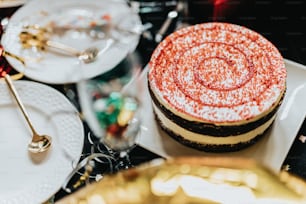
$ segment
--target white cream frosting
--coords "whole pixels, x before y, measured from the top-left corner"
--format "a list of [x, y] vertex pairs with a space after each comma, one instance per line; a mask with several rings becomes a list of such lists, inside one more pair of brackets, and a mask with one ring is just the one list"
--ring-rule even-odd
[[153, 103], [153, 108], [157, 116], [163, 125], [171, 131], [189, 141], [203, 144], [216, 145], [224, 145], [222, 144], [230, 145], [234, 145], [240, 143], [247, 142], [253, 139], [258, 135], [263, 134], [266, 129], [272, 124], [276, 116], [275, 114], [270, 120], [269, 120], [265, 123], [250, 131], [239, 135], [223, 137], [219, 137], [207, 135], [200, 134], [192, 132], [178, 125], [170, 120], [161, 112], [157, 106]]

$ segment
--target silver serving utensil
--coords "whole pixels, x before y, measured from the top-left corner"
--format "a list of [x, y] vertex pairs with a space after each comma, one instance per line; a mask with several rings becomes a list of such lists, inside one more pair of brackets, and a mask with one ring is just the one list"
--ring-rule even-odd
[[164, 36], [167, 31], [173, 20], [174, 19], [178, 17], [179, 13], [183, 10], [185, 5], [182, 1], [178, 1], [178, 2], [175, 9], [169, 12], [166, 19], [159, 30], [158, 31], [155, 36], [155, 42], [157, 43], [161, 42]]

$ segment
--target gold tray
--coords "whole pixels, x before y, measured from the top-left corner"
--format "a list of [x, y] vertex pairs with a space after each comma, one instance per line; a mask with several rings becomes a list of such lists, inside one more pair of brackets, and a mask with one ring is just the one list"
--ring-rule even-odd
[[272, 171], [254, 160], [243, 158], [213, 157], [179, 157], [166, 160], [157, 159], [134, 168], [123, 171], [113, 175], [107, 175], [100, 181], [89, 185], [57, 202], [57, 204], [89, 204], [93, 203], [98, 204], [140, 204], [147, 203], [170, 204], [227, 203], [247, 203], [255, 204], [259, 203], [280, 204], [306, 203], [306, 182], [303, 180], [285, 171], [276, 174]]

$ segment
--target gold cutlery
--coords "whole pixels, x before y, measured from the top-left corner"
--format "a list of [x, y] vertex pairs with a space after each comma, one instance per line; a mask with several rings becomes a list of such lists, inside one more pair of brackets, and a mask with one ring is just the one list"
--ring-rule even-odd
[[[13, 58], [19, 61], [25, 66], [25, 59], [9, 52], [5, 51], [1, 45], [0, 48], [0, 61], [2, 56], [5, 57], [7, 57], [8, 56]], [[15, 80], [21, 79], [24, 75], [23, 73], [18, 73], [11, 76], [11, 78]], [[0, 76], [4, 76], [6, 74], [6, 70], [5, 67], [0, 67]]]
[[22, 46], [25, 49], [32, 48], [30, 47], [35, 47], [39, 50], [43, 51], [47, 49], [47, 47], [54, 48], [59, 50], [63, 52], [77, 57], [77, 58], [85, 63], [90, 63], [94, 61], [97, 57], [99, 52], [98, 48], [94, 47], [90, 47], [86, 49], [81, 51], [75, 48], [59, 42], [48, 40], [47, 33], [42, 30], [37, 31], [39, 32], [33, 33], [27, 31], [23, 31], [19, 34], [19, 38]]
[[13, 84], [13, 83], [9, 74], [6, 74], [4, 75], [5, 81], [11, 93], [15, 99], [19, 108], [21, 111], [24, 117], [32, 132], [32, 139], [28, 145], [28, 150], [32, 153], [39, 153], [47, 151], [50, 148], [52, 139], [50, 136], [46, 135], [42, 135], [38, 134], [33, 125], [25, 108], [18, 94], [16, 89]]

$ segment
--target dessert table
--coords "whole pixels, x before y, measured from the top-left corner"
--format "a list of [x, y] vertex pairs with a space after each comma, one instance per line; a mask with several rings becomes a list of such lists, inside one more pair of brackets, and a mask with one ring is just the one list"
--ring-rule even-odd
[[[301, 25], [305, 25], [306, 19], [304, 12], [306, 8], [306, 3], [302, 1], [259, 1], [255, 0], [249, 1], [197, 1], [193, 0], [188, 2], [188, 8], [179, 14], [169, 25], [165, 32], [164, 36], [168, 35], [180, 26], [212, 21], [229, 22], [245, 26], [254, 30], [263, 35], [277, 47], [285, 59], [290, 79], [288, 86], [288, 98], [279, 114], [272, 135], [273, 140], [266, 139], [257, 145], [243, 152], [235, 152], [233, 156], [247, 155], [260, 160], [275, 171], [284, 169], [306, 180], [306, 110], [304, 106], [306, 98], [305, 86], [306, 80], [306, 33]], [[173, 156], [187, 155], [206, 156], [211, 155], [184, 147], [161, 133], [156, 126], [151, 110], [149, 96], [145, 95], [144, 104], [147, 108], [142, 133], [133, 149], [129, 153], [129, 161], [133, 167], [156, 158], [167, 158]], [[135, 51], [140, 56], [142, 69], [145, 69], [153, 51], [158, 44], [155, 37], [170, 12], [176, 9], [176, 1], [149, 1], [130, 1], [129, 5], [138, 12], [143, 24], [150, 23], [151, 27], [143, 32]], [[79, 91], [76, 83], [71, 82], [64, 84], [45, 83], [64, 94], [81, 114], [84, 110], [82, 103], [82, 95]], [[92, 145], [92, 139], [87, 135], [95, 135], [86, 118], [82, 118], [84, 130], [84, 140], [83, 155], [87, 154]], [[0, 34], [5, 33], [5, 24], [3, 19], [8, 19], [24, 5], [5, 8], [0, 8], [0, 16], [2, 23]], [[51, 200], [56, 201], [70, 193], [60, 188]], [[0, 67], [11, 67], [7, 60], [1, 57]], [[280, 139], [282, 134], [287, 136], [285, 141]], [[23, 80], [33, 80], [24, 76]], [[11, 69], [13, 75], [17, 70]], [[74, 180], [81, 176], [76, 174]], [[286, 121], [281, 119], [287, 115]], [[103, 173], [109, 173], [107, 168]], [[86, 186], [83, 182], [80, 187]]]

